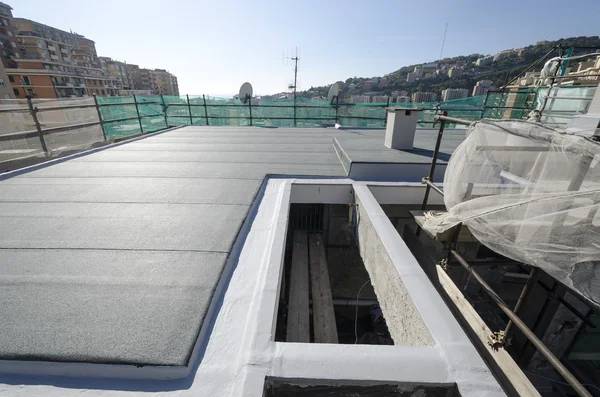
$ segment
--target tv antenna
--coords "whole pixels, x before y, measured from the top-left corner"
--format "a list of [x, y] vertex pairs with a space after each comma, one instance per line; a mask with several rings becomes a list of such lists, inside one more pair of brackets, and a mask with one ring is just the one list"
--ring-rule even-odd
[[295, 56], [287, 57], [283, 58], [288, 59], [294, 62], [294, 81], [293, 85], [288, 85], [288, 89], [293, 89], [294, 112], [294, 126], [296, 126], [296, 113], [297, 91], [297, 77], [299, 56], [298, 55], [298, 48], [296, 45]]
[[443, 38], [442, 45], [441, 47], [439, 60], [441, 61], [442, 59], [443, 52], [445, 44], [446, 38], [447, 33], [448, 23], [446, 23]]

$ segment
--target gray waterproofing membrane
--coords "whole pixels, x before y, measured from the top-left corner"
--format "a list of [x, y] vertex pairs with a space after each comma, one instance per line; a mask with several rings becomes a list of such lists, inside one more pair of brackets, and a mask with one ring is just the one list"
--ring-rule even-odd
[[[0, 359], [186, 366], [233, 244], [266, 175], [346, 176], [333, 144], [335, 137], [351, 156], [366, 162], [380, 162], [381, 158], [398, 163], [420, 161], [427, 170], [430, 159], [425, 153], [434, 149], [436, 131], [417, 131], [417, 139], [423, 139], [424, 153], [397, 152], [383, 147], [383, 130], [340, 130], [319, 128], [185, 127], [96, 151], [0, 177]], [[458, 145], [459, 139], [449, 139], [448, 153]], [[374, 150], [361, 152], [360, 141]], [[376, 149], [375, 140], [381, 143], [381, 149]]]

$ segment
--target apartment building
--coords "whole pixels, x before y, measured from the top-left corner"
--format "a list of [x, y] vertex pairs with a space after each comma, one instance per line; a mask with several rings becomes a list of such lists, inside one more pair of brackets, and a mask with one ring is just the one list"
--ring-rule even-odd
[[460, 88], [455, 89], [449, 88], [451, 89], [446, 89], [442, 91], [442, 95], [441, 97], [444, 101], [463, 98], [467, 98], [469, 95], [469, 90]]
[[6, 70], [15, 98], [23, 98], [27, 96], [42, 98], [60, 98], [79, 97], [96, 94], [102, 96], [117, 95], [116, 84], [116, 79], [112, 77], [102, 70], [93, 41], [77, 34], [68, 32], [33, 21], [21, 18], [13, 18], [16, 43], [15, 51], [9, 62], [9, 66]]
[[154, 94], [161, 95], [179, 95], [179, 92], [176, 77], [172, 75], [164, 69], [155, 69], [150, 73], [152, 80], [153, 90]]
[[7, 99], [14, 98], [14, 94], [11, 87], [8, 76], [5, 69], [9, 67], [13, 57], [16, 53], [15, 51], [17, 46], [16, 43], [12, 21], [12, 8], [8, 5], [0, 2], [0, 46], [1, 50], [0, 55], [0, 99]]
[[437, 95], [436, 93], [428, 92], [416, 92], [412, 94], [412, 102], [417, 102], [415, 103], [424, 102], [433, 102], [437, 101]]
[[117, 85], [120, 90], [132, 90], [134, 86], [132, 75], [126, 63], [114, 60], [108, 57], [100, 57], [101, 68], [107, 72], [111, 76], [117, 79]]
[[472, 96], [485, 95], [488, 91], [496, 89], [493, 85], [493, 81], [489, 80], [482, 80], [477, 82], [473, 89]]
[[453, 68], [455, 67], [451, 68], [450, 68], [448, 72], [448, 77], [452, 78], [456, 78], [462, 76], [463, 72], [463, 70], [459, 68]]
[[154, 86], [153, 81], [152, 70], [144, 68], [140, 68], [139, 70], [140, 82], [139, 86], [134, 87], [137, 89], [154, 91]]

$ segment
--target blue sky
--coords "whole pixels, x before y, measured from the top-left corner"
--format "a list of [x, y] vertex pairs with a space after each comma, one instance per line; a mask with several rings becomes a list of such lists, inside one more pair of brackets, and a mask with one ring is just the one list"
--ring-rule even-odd
[[356, 76], [369, 77], [382, 75], [406, 65], [435, 60], [439, 57], [445, 24], [449, 23], [444, 56], [466, 55], [473, 53], [492, 54], [504, 49], [521, 47], [543, 39], [550, 40], [575, 36], [600, 35], [600, 0], [579, 0], [572, 11], [564, 1], [546, 0], [542, 1], [488, 0], [471, 1], [455, 0], [406, 1], [398, 0], [341, 1], [335, 0], [176, 0], [166, 1], [144, 0], [104, 0], [92, 1], [70, 0], [2, 0], [13, 7], [14, 15], [82, 34], [95, 41], [99, 55], [152, 68], [164, 68], [178, 76], [181, 93], [223, 95], [236, 93], [243, 81], [251, 81], [257, 94], [281, 92], [293, 79], [293, 68], [282, 61], [282, 55], [300, 47], [299, 88], [304, 89]]

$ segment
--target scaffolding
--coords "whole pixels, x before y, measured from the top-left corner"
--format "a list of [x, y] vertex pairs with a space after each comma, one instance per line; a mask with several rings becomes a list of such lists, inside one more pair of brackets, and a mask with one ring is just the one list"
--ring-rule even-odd
[[[519, 314], [523, 303], [531, 292], [533, 285], [537, 283], [540, 271], [538, 267], [533, 267], [527, 278], [527, 281], [514, 308], [510, 308], [502, 298], [497, 294], [477, 271], [456, 249], [459, 236], [461, 232], [462, 223], [458, 223], [451, 231], [449, 241], [447, 241], [447, 258], [440, 263], [441, 268], [446, 268], [454, 263], [459, 265], [467, 271], [471, 278], [475, 280], [498, 307], [510, 319], [505, 329], [497, 332], [491, 337], [491, 341], [496, 349], [505, 348], [512, 327], [517, 327], [551, 365], [580, 396], [592, 397], [592, 395], [585, 387], [567, 368], [523, 321]], [[444, 129], [448, 123], [466, 125], [472, 125], [471, 121], [449, 117], [445, 112], [436, 116], [440, 123], [436, 144], [431, 163], [429, 173], [423, 180], [426, 188], [422, 205], [422, 210], [427, 210], [429, 198], [431, 191], [444, 196], [444, 191], [433, 182], [433, 178], [440, 146], [443, 137]], [[577, 316], [583, 319], [585, 316], [578, 312], [574, 307], [563, 300], [562, 303]], [[569, 290], [584, 303], [588, 301], [576, 291]], [[417, 229], [417, 236], [423, 229], [420, 223]], [[572, 190], [578, 190], [579, 186], [573, 186]], [[471, 184], [470, 189], [474, 188]]]

